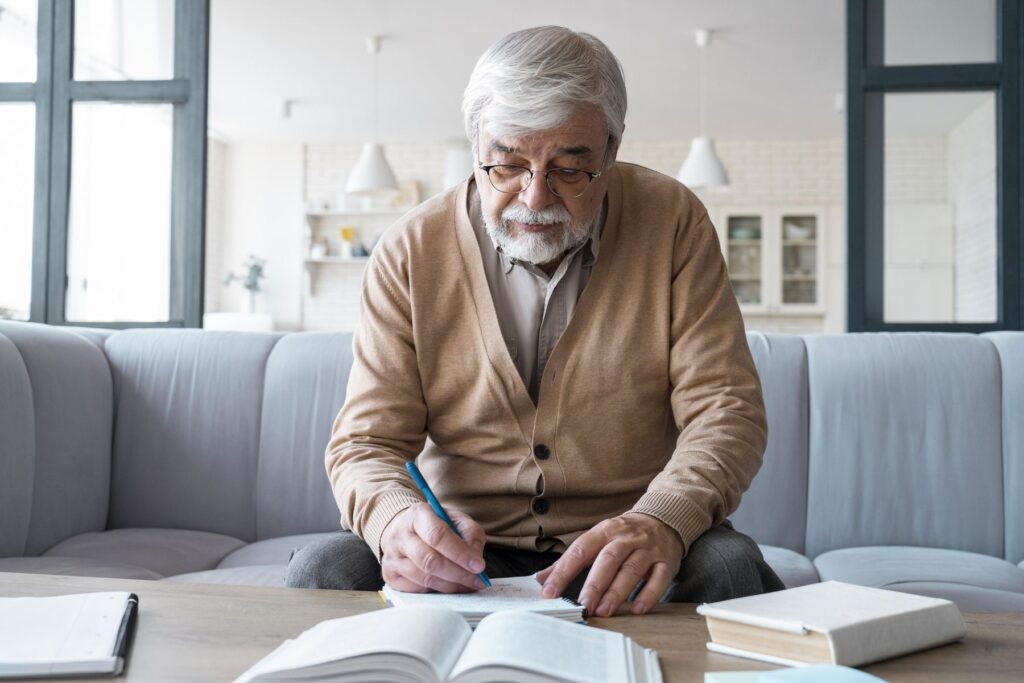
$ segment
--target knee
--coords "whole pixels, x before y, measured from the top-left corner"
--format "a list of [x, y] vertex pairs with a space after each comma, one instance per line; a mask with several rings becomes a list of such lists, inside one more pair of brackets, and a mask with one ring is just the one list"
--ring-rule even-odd
[[677, 584], [689, 594], [670, 598], [674, 601], [701, 602], [711, 602], [778, 590], [785, 588], [764, 559], [756, 543], [747, 536], [727, 528], [719, 527], [707, 532], [693, 543], [681, 566]]
[[379, 590], [383, 585], [379, 563], [367, 545], [359, 538], [350, 532], [342, 532], [296, 549], [289, 562], [286, 573], [286, 585], [290, 587], [344, 590]]

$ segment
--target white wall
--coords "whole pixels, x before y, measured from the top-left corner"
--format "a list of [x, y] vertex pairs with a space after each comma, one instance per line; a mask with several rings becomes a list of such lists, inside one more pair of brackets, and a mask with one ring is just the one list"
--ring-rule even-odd
[[[216, 267], [207, 269], [207, 299], [218, 302], [222, 311], [241, 311], [244, 304], [243, 290], [237, 282], [226, 288], [221, 284], [228, 271], [241, 272], [241, 266], [251, 253], [266, 260], [266, 274], [255, 310], [273, 316], [276, 330], [299, 330], [302, 277], [303, 210], [303, 146], [292, 143], [238, 142], [226, 146], [224, 157], [223, 233], [220, 242], [220, 255]], [[219, 288], [219, 297], [209, 291], [214, 287]], [[217, 238], [208, 234], [208, 242]]]

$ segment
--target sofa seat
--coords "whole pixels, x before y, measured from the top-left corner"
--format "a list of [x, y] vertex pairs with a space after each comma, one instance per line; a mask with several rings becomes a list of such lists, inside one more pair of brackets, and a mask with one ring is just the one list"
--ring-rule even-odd
[[810, 559], [801, 554], [786, 548], [761, 544], [759, 547], [765, 560], [779, 577], [788, 589], [819, 582], [818, 573]]
[[43, 553], [43, 558], [61, 558], [98, 561], [118, 566], [126, 565], [144, 569], [154, 573], [152, 579], [215, 568], [226, 556], [245, 545], [244, 541], [233, 537], [202, 531], [175, 529], [122, 528], [107, 531], [82, 533], [62, 541]]
[[333, 533], [312, 533], [277, 537], [248, 544], [224, 557], [215, 569], [187, 573], [169, 577], [167, 580], [195, 583], [208, 583], [283, 587], [285, 583], [285, 575], [288, 563], [294, 551], [308, 544], [330, 535]]
[[876, 546], [839, 549], [824, 553], [813, 561], [822, 581], [833, 580], [944, 598], [954, 601], [963, 611], [1024, 611], [1024, 571], [1011, 563], [988, 555], [947, 549], [903, 546]]
[[160, 574], [145, 568], [129, 564], [94, 559], [83, 557], [20, 557], [0, 558], [0, 572], [27, 573], [125, 579], [154, 580], [162, 578]]

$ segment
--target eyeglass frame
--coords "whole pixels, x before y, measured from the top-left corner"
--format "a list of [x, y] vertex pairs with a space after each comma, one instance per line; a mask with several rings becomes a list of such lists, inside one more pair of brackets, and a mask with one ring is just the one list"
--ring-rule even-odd
[[[603, 171], [592, 172], [582, 169], [562, 167], [555, 167], [544, 172], [545, 183], [551, 193], [563, 199], [574, 199], [583, 196], [590, 188], [594, 180], [602, 175]], [[530, 167], [517, 164], [492, 164], [486, 165], [478, 161], [477, 167], [485, 172], [492, 187], [496, 191], [505, 194], [520, 194], [528, 189], [537, 174]], [[578, 194], [566, 197], [558, 193], [552, 186], [550, 182], [550, 174], [556, 171], [570, 171], [582, 173], [588, 176], [588, 182], [582, 191]], [[529, 179], [524, 187], [517, 191], [510, 191], [502, 190], [495, 186], [493, 179], [490, 175], [490, 170], [497, 167], [503, 167], [523, 169], [530, 174]]]

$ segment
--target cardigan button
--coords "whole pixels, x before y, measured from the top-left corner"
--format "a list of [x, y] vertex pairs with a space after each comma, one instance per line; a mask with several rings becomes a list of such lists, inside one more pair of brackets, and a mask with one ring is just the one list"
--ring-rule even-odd
[[545, 444], [539, 444], [534, 447], [534, 454], [537, 458], [541, 460], [547, 460], [550, 456], [550, 450]]
[[549, 511], [550, 507], [549, 501], [543, 498], [537, 498], [533, 503], [532, 507], [534, 512], [538, 514], [545, 514]]

